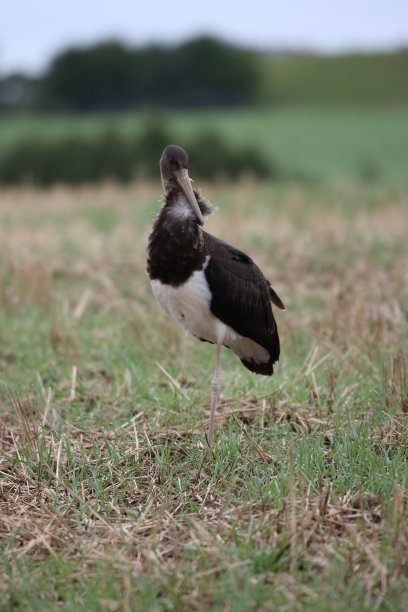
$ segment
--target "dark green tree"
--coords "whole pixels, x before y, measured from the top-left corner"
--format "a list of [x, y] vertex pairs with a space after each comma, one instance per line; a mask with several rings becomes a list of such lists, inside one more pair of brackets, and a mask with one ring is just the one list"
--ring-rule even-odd
[[202, 37], [175, 47], [150, 46], [138, 49], [131, 49], [115, 41], [107, 42], [88, 48], [75, 48], [67, 50], [54, 59], [41, 84], [41, 98], [43, 106], [64, 108], [68, 110], [81, 111], [120, 109], [136, 106], [166, 107], [190, 107], [229, 106], [251, 102], [257, 79], [256, 61], [253, 53], [209, 37]]
[[43, 80], [41, 89], [43, 103], [76, 111], [81, 111], [119, 109], [128, 107], [134, 102], [137, 92], [135, 85], [135, 53], [118, 42], [110, 41], [87, 49], [76, 48], [68, 50], [55, 58]]
[[195, 106], [199, 107], [214, 106], [232, 106], [250, 102], [256, 86], [257, 74], [255, 59], [253, 53], [209, 37], [202, 37], [185, 43], [176, 48], [172, 52], [172, 67], [171, 71], [173, 87], [168, 92], [168, 102], [183, 106]]

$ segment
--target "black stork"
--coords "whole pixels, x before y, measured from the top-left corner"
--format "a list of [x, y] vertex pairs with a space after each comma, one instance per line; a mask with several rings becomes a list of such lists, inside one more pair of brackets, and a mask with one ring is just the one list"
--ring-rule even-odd
[[281, 309], [286, 308], [261, 271], [248, 255], [203, 230], [204, 218], [214, 210], [198, 191], [193, 190], [188, 173], [188, 156], [182, 148], [171, 144], [164, 149], [160, 162], [161, 178], [164, 190], [163, 205], [154, 223], [148, 241], [147, 271], [156, 300], [178, 326], [201, 340], [216, 344], [216, 365], [211, 387], [211, 405], [208, 435], [208, 444], [212, 443], [215, 413], [220, 385], [220, 354], [222, 345], [232, 350], [240, 359], [245, 367], [257, 374], [272, 375], [274, 363], [279, 359], [280, 347], [277, 327], [272, 311], [271, 302]]

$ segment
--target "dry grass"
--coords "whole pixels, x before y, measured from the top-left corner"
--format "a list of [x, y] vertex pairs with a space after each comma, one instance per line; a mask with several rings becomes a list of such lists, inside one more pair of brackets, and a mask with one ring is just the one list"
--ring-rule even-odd
[[145, 242], [160, 190], [157, 185], [136, 185], [124, 190], [109, 184], [100, 189], [10, 190], [0, 193], [0, 361], [4, 391], [0, 396], [0, 526], [3, 609], [216, 609], [402, 610], [407, 606], [408, 538], [406, 482], [408, 393], [406, 375], [408, 304], [407, 194], [343, 184], [304, 188], [297, 186], [276, 187], [244, 181], [238, 187], [208, 186], [202, 190], [221, 210], [210, 220], [209, 230], [250, 252], [270, 278], [289, 309], [279, 317], [283, 349], [282, 360], [272, 381], [247, 374], [232, 356], [223, 355], [224, 387], [218, 419], [217, 445], [210, 460], [202, 463], [203, 434], [208, 416], [208, 390], [214, 356], [210, 346], [184, 340], [155, 305], [144, 272]]

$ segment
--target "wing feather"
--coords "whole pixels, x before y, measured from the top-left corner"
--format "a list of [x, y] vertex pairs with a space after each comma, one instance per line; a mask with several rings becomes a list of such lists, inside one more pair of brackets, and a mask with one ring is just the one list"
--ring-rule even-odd
[[[269, 371], [259, 373], [272, 373], [272, 365], [279, 357], [280, 350], [278, 332], [271, 306], [271, 289], [269, 283], [255, 263], [249, 257], [241, 258], [238, 250], [229, 258], [214, 255], [210, 257], [205, 272], [212, 296], [210, 308], [213, 314], [239, 334], [253, 340], [268, 350], [270, 354]], [[244, 365], [250, 369], [256, 370], [243, 360]]]

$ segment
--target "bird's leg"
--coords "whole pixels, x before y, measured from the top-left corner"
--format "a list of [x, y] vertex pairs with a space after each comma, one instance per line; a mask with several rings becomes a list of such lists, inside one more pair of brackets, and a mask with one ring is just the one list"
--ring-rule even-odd
[[214, 428], [215, 413], [216, 409], [218, 396], [220, 389], [221, 376], [220, 375], [220, 358], [222, 343], [217, 341], [216, 366], [214, 376], [211, 385], [211, 405], [209, 426], [208, 433], [208, 442], [210, 446], [212, 443]]

